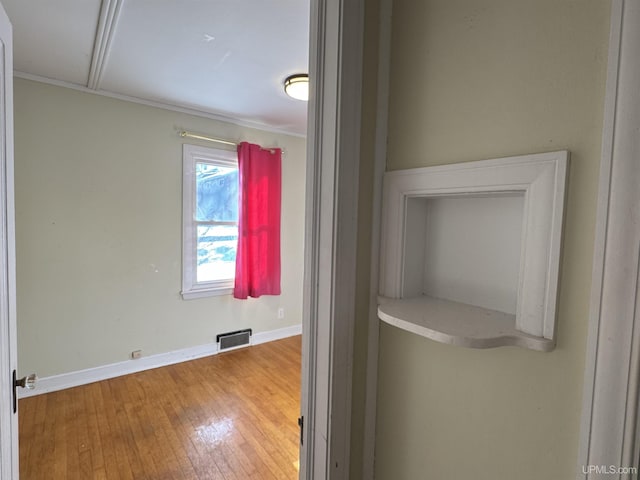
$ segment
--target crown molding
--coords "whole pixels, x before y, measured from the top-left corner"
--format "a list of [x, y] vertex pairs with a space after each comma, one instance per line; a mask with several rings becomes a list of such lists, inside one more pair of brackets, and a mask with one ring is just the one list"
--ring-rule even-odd
[[19, 71], [14, 71], [14, 77], [78, 91], [85, 93], [106, 97], [128, 102], [185, 114], [217, 121], [238, 126], [276, 134], [280, 134], [300, 138], [306, 138], [306, 134], [302, 134], [283, 129], [257, 122], [235, 118], [219, 113], [211, 112], [207, 112], [188, 107], [130, 96], [102, 90], [93, 90], [85, 86]]
[[94, 45], [88, 80], [87, 87], [93, 90], [98, 90], [103, 76], [104, 68], [109, 56], [112, 40], [117, 24], [122, 3], [122, 0], [103, 0], [99, 20], [97, 33]]

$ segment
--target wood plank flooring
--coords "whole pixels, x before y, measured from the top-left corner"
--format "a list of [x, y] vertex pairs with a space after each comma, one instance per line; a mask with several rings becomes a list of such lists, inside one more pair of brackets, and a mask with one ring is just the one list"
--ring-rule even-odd
[[19, 400], [20, 479], [180, 479], [217, 480], [274, 479], [297, 479], [299, 434], [297, 423], [299, 412], [301, 356], [301, 337], [298, 336], [61, 391]]

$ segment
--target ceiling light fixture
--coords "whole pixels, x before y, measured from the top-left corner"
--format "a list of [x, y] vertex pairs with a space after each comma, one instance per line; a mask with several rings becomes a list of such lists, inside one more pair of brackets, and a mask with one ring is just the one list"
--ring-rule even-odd
[[306, 101], [308, 101], [309, 91], [309, 78], [308, 74], [294, 74], [286, 78], [284, 82], [284, 90], [286, 94], [295, 99]]

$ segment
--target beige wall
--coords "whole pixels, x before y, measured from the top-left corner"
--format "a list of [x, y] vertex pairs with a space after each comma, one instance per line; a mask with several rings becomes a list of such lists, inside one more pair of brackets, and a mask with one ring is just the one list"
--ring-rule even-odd
[[516, 348], [476, 350], [443, 345], [383, 324], [381, 328], [376, 463], [377, 479], [449, 479], [526, 480], [575, 478], [591, 275], [597, 184], [599, 166], [610, 2], [603, 0], [394, 0], [388, 169], [392, 170], [564, 149], [571, 150], [571, 156], [559, 298], [557, 350], [547, 354]]
[[[142, 349], [144, 356], [214, 342], [217, 333], [243, 328], [253, 328], [255, 333], [301, 324], [304, 222], [305, 139], [244, 128], [207, 119], [19, 79], [15, 83], [15, 140], [18, 332], [20, 372], [36, 372], [43, 377], [128, 360], [131, 350]], [[283, 147], [282, 295], [241, 301], [224, 296], [184, 301], [181, 297], [181, 239], [182, 139], [176, 134], [179, 128], [204, 132], [215, 136]], [[285, 308], [285, 320], [277, 320], [277, 307]]]

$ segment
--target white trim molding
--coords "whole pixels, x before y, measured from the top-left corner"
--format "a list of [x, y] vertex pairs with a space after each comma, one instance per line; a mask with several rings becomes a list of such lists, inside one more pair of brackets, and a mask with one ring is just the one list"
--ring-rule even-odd
[[104, 68], [109, 56], [113, 35], [116, 29], [123, 0], [103, 0], [102, 3], [98, 26], [98, 31], [94, 42], [92, 58], [88, 79], [87, 88], [94, 90], [98, 90], [103, 76]]
[[17, 369], [16, 286], [15, 243], [14, 161], [13, 83], [13, 47], [12, 28], [8, 17], [0, 3], [0, 193], [0, 376], [0, 479], [14, 479], [19, 477], [18, 431], [18, 416], [14, 410], [13, 393], [14, 389], [13, 376]]
[[[524, 205], [518, 281], [514, 337], [499, 327], [499, 341], [492, 334], [490, 346], [515, 345], [546, 351], [553, 349], [555, 338], [556, 304], [567, 165], [569, 155], [567, 151], [553, 152], [387, 172], [384, 177], [382, 215], [380, 271], [380, 295], [396, 299], [413, 296], [405, 284], [406, 266], [415, 259], [406, 258], [408, 231], [415, 222], [408, 220], [409, 198], [438, 198], [465, 195], [495, 195], [505, 193], [523, 193]], [[459, 344], [483, 348], [488, 346], [477, 337], [468, 344], [464, 342]], [[472, 331], [477, 334], [478, 324], [472, 321]], [[391, 317], [387, 315], [379, 318], [388, 321]], [[488, 319], [484, 311], [479, 317]], [[516, 336], [519, 331], [528, 336]], [[541, 338], [537, 342], [531, 336]], [[428, 338], [441, 338], [437, 335]]]
[[306, 198], [304, 304], [304, 322], [302, 400], [303, 430], [300, 460], [300, 480], [348, 479], [349, 473], [352, 399], [353, 335], [355, 320], [355, 300], [358, 182], [360, 149], [362, 48], [363, 42], [364, 0], [316, 0], [311, 2], [310, 47], [310, 88]]
[[[182, 240], [182, 287], [181, 294], [184, 300], [220, 295], [228, 295], [233, 293], [234, 277], [210, 281], [197, 282], [197, 232], [198, 226], [211, 224], [232, 225], [232, 222], [212, 222], [204, 223], [196, 220], [196, 164], [203, 163], [213, 166], [238, 169], [237, 153], [233, 151], [187, 144], [183, 144], [183, 157]], [[237, 226], [237, 219], [233, 225]]]
[[[151, 100], [112, 92], [104, 90], [93, 90], [85, 86], [41, 76], [18, 71], [14, 71], [14, 77], [26, 80], [69, 89], [81, 92], [146, 106], [213, 120], [236, 126], [250, 128], [266, 132], [285, 135], [300, 138], [306, 138], [306, 134], [303, 134], [260, 122], [244, 119], [233, 118], [222, 112], [206, 111], [198, 110], [191, 107], [168, 103], [161, 101]], [[180, 132], [186, 128], [176, 126], [175, 131]]]
[[[88, 384], [142, 371], [166, 366], [218, 354], [218, 343], [209, 343], [202, 345], [194, 346], [173, 351], [101, 366], [37, 379], [35, 390], [20, 389], [18, 398], [24, 398]], [[259, 333], [252, 335], [250, 345], [256, 345], [302, 334], [302, 324]]]
[[[638, 136], [640, 127], [640, 0], [614, 0], [612, 6], [608, 72], [603, 130], [603, 142], [595, 244], [591, 309], [585, 369], [585, 383], [577, 478], [582, 480], [638, 478], [634, 474], [624, 471], [625, 467], [638, 467], [639, 448], [638, 435], [638, 383], [640, 375], [640, 320], [638, 311], [640, 262], [640, 143]], [[621, 467], [621, 471], [602, 470], [602, 466]]]
[[391, 53], [391, 37], [393, 0], [379, 0], [379, 12], [377, 89], [376, 97], [375, 149], [374, 153], [373, 170], [371, 245], [370, 287], [366, 378], [362, 465], [362, 479], [373, 480], [375, 476], [375, 454], [378, 372], [379, 338], [379, 319], [377, 313], [379, 280], [380, 238], [381, 229], [383, 176], [386, 169], [387, 157], [389, 93]]

